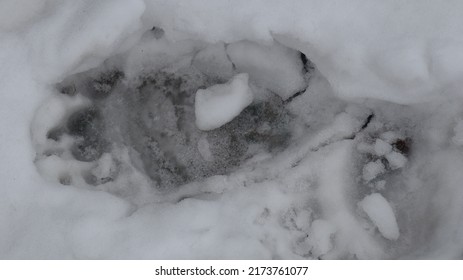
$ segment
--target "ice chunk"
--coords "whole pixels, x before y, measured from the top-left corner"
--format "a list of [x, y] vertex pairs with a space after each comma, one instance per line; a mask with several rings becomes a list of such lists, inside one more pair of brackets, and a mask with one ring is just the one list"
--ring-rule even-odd
[[377, 227], [382, 236], [387, 239], [392, 240], [397, 240], [400, 234], [398, 225], [396, 221], [395, 215], [390, 205], [386, 199], [382, 195], [378, 193], [374, 193], [364, 198], [359, 204], [361, 208], [368, 216], [371, 220]]
[[208, 76], [213, 77], [219, 78], [227, 80], [233, 76], [233, 65], [227, 56], [224, 43], [216, 43], [218, 44], [211, 45], [198, 52], [195, 57], [193, 61], [193, 65], [200, 70], [200, 71]]
[[250, 80], [278, 94], [281, 98], [285, 100], [306, 87], [305, 81], [302, 73], [303, 66], [298, 52], [287, 48], [281, 45], [275, 43], [269, 46], [264, 46], [254, 43], [246, 41], [230, 44], [227, 48], [227, 52], [238, 71], [249, 73]]
[[401, 168], [406, 165], [407, 159], [404, 155], [400, 154], [402, 153], [395, 152], [391, 152], [385, 156], [388, 161], [392, 170], [396, 169]]
[[364, 166], [362, 176], [364, 180], [364, 181], [368, 182], [374, 179], [381, 174], [385, 172], [385, 167], [381, 161], [379, 160], [378, 160], [374, 162], [370, 162]]
[[196, 94], [195, 103], [196, 126], [201, 130], [212, 130], [218, 128], [227, 123], [240, 114], [242, 110], [252, 103], [253, 99], [253, 94], [248, 84], [248, 74], [244, 73], [235, 76], [231, 81], [226, 84], [215, 85], [203, 90], [198, 90]]

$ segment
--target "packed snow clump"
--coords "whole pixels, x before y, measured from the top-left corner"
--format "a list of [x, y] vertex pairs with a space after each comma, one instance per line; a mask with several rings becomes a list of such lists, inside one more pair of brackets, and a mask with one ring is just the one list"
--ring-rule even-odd
[[379, 232], [386, 238], [390, 240], [397, 240], [400, 234], [399, 232], [399, 228], [396, 221], [395, 215], [390, 205], [381, 194], [376, 193], [368, 196], [361, 201], [359, 205], [372, 221], [378, 228]]
[[195, 108], [196, 124], [199, 129], [204, 130], [212, 130], [218, 128], [227, 123], [240, 114], [243, 109], [252, 103], [253, 99], [253, 94], [248, 84], [248, 74], [244, 73], [235, 76], [229, 83], [221, 85], [215, 85], [203, 90], [201, 89], [197, 91], [195, 99]]

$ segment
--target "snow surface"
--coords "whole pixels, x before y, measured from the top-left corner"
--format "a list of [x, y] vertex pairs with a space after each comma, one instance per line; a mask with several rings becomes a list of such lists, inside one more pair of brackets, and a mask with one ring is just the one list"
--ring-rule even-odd
[[[176, 259], [180, 258], [283, 259], [341, 258], [348, 259], [409, 258], [463, 258], [462, 124], [463, 44], [459, 38], [463, 30], [462, 1], [290, 1], [158, 0], [41, 1], [5, 0], [0, 1], [0, 258], [7, 259]], [[215, 96], [206, 111], [207, 131], [197, 131], [194, 119], [194, 103], [187, 92], [200, 89], [229, 89], [231, 102]], [[107, 85], [111, 94], [106, 100], [91, 97], [88, 78], [115, 68], [125, 73], [117, 85]], [[67, 123], [71, 117], [93, 106], [103, 115], [100, 125], [91, 120], [76, 129], [96, 131], [98, 135], [73, 135]], [[97, 144], [97, 159], [77, 160], [74, 149], [89, 138]], [[249, 88], [257, 96], [254, 102], [233, 95], [247, 96]], [[314, 70], [303, 64], [300, 51], [313, 63]], [[236, 75], [241, 78], [227, 85], [222, 84]], [[249, 73], [249, 82], [242, 82], [243, 72]], [[107, 128], [100, 135], [97, 125]], [[59, 88], [74, 82], [75, 87]], [[171, 188], [164, 182], [174, 182]]]
[[252, 90], [249, 87], [248, 82], [249, 76], [245, 73], [237, 75], [226, 84], [216, 85], [203, 90], [201, 89], [196, 92], [195, 101], [195, 106], [196, 126], [202, 130], [212, 130], [218, 128], [227, 123], [240, 114], [242, 110], [252, 103], [254, 98]]

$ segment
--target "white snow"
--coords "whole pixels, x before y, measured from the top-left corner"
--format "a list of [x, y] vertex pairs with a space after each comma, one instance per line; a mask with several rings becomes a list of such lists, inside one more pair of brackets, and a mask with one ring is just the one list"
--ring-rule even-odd
[[242, 110], [252, 103], [253, 99], [253, 94], [248, 84], [248, 74], [243, 73], [237, 75], [226, 84], [215, 85], [203, 90], [198, 90], [195, 99], [195, 106], [196, 126], [202, 130], [212, 130], [218, 128], [227, 123], [240, 114]]
[[395, 215], [392, 208], [385, 198], [379, 193], [374, 193], [364, 198], [359, 204], [361, 208], [368, 216], [371, 220], [377, 227], [382, 236], [387, 239], [392, 240], [397, 240], [400, 234]]

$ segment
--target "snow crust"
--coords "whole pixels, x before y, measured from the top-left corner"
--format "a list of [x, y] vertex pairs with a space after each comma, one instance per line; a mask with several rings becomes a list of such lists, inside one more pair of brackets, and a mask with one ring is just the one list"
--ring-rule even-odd
[[[25, 259], [230, 258], [354, 258], [461, 258], [463, 250], [462, 129], [461, 79], [463, 74], [463, 43], [458, 39], [463, 30], [462, 1], [382, 1], [254, 1], [180, 0], [22, 1], [0, 1], [0, 205], [0, 258]], [[60, 93], [55, 85], [73, 74], [113, 66], [122, 69], [129, 84], [143, 74], [159, 71], [181, 73], [182, 69], [191, 67], [201, 73], [189, 79], [208, 85], [197, 93], [206, 102], [198, 105], [199, 127], [217, 133], [253, 105], [250, 92], [289, 111], [292, 121], [284, 121], [285, 115], [269, 112], [265, 117], [290, 130], [286, 138], [283, 129], [262, 123], [252, 141], [261, 137], [278, 148], [265, 150], [259, 145], [250, 146], [236, 168], [223, 174], [215, 174], [185, 184], [170, 192], [162, 192], [154, 188], [132, 148], [117, 146], [94, 161], [77, 161], [70, 152], [75, 139], [65, 136], [55, 141], [49, 133], [73, 114], [91, 105], [92, 101], [78, 89], [74, 96]], [[207, 164], [214, 161], [214, 142], [200, 136], [195, 148]], [[175, 105], [163, 100], [165, 127], [175, 127]], [[115, 108], [111, 113], [114, 128], [131, 125], [121, 121], [123, 104], [114, 99]], [[302, 63], [300, 51], [317, 67], [310, 73]], [[358, 205], [369, 221], [356, 211]], [[120, 175], [118, 180], [108, 181], [116, 173]], [[97, 186], [87, 183], [90, 177]], [[273, 136], [272, 129], [282, 133]], [[154, 25], [159, 32], [151, 32]]]

